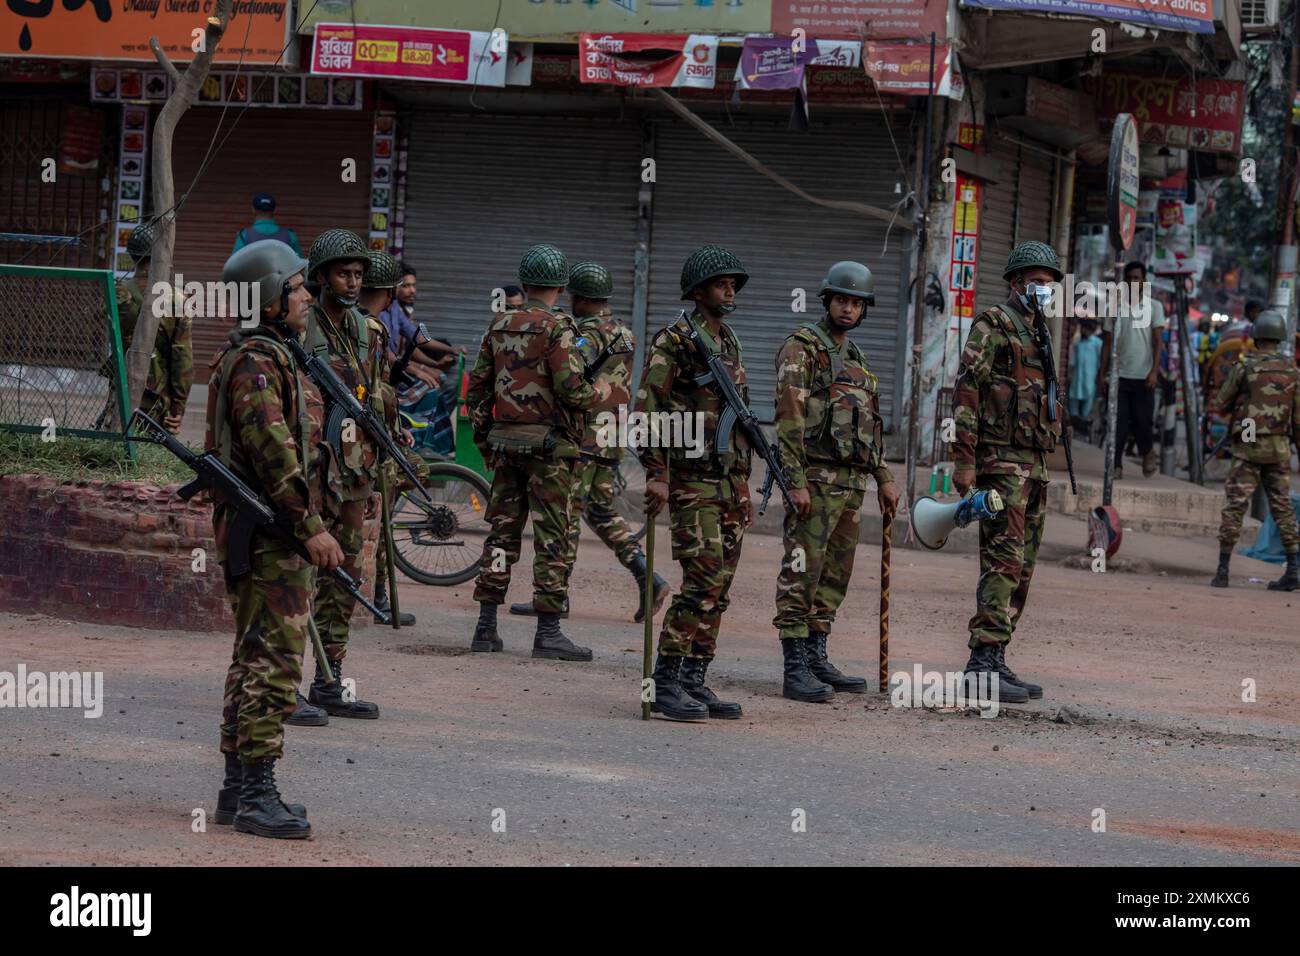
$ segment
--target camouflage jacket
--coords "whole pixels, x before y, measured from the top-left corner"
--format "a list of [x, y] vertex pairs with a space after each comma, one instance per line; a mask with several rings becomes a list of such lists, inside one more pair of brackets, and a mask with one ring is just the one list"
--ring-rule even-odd
[[[160, 318], [154, 341], [145, 391], [140, 404], [151, 416], [183, 415], [194, 380], [193, 360], [192, 319], [185, 314], [183, 297], [177, 292], [171, 314]], [[133, 276], [117, 281], [117, 303], [124, 355], [130, 347], [144, 302], [144, 296]], [[112, 375], [113, 366], [110, 360], [102, 367], [101, 374]]]
[[1048, 481], [1046, 455], [1053, 450], [1066, 412], [1059, 408], [1055, 423], [1048, 418], [1046, 377], [1029, 321], [1023, 315], [1018, 304], [1009, 298], [1008, 303], [985, 310], [973, 322], [962, 354], [954, 395], [955, 440], [951, 451], [957, 468], [974, 468], [978, 474], [1007, 474]]
[[[1234, 432], [1231, 449], [1233, 457], [1257, 463], [1289, 463], [1291, 445], [1300, 434], [1300, 374], [1290, 358], [1280, 352], [1253, 350], [1243, 351], [1231, 368], [1215, 399], [1215, 409], [1224, 415], [1231, 415]], [[1242, 441], [1242, 421], [1253, 420], [1254, 441]]]
[[[619, 408], [629, 406], [631, 402], [630, 390], [633, 352], [611, 354], [601, 367], [599, 375], [612, 387], [609, 398], [586, 411], [581, 450], [583, 454], [617, 462], [622, 459], [625, 450], [611, 435], [603, 433], [597, 424], [597, 416], [602, 412], [610, 412], [617, 418]], [[602, 313], [583, 317], [577, 324], [578, 337], [574, 343], [584, 369], [588, 369], [599, 361], [601, 353], [615, 340], [622, 336], [625, 345], [634, 349], [635, 343], [630, 331], [607, 311]]]
[[575, 458], [579, 455], [584, 423], [583, 412], [596, 404], [599, 392], [583, 378], [583, 365], [574, 345], [577, 337], [573, 318], [566, 313], [533, 300], [518, 309], [495, 314], [483, 338], [470, 376], [466, 397], [477, 445], [486, 457], [493, 450], [521, 454], [546, 454], [560, 458]]
[[[214, 451], [234, 471], [254, 486], [301, 540], [325, 530], [321, 514], [340, 489], [323, 484], [319, 474], [321, 437], [326, 408], [319, 392], [297, 367], [274, 326], [230, 333], [230, 343], [214, 355], [209, 382], [206, 447]], [[220, 560], [225, 561], [227, 537], [235, 512], [233, 507], [218, 501], [213, 517]]]
[[872, 476], [880, 486], [894, 479], [883, 461], [883, 437], [877, 390], [877, 378], [868, 370], [865, 359], [855, 344], [846, 338], [834, 359], [822, 336], [833, 341], [833, 333], [825, 316], [816, 324], [821, 333], [805, 326], [788, 336], [777, 358], [776, 433], [783, 461], [794, 487], [803, 489], [811, 482], [863, 490]]
[[[731, 451], [720, 457], [716, 452], [714, 443], [725, 402], [713, 386], [698, 386], [694, 380], [709, 371], [689, 340], [690, 327], [686, 318], [682, 317], [656, 334], [650, 346], [637, 397], [636, 411], [645, 414], [649, 423], [656, 421], [657, 413], [673, 413], [678, 423], [660, 427], [658, 442], [670, 447], [644, 447], [637, 451], [649, 481], [671, 480], [675, 485], [701, 485], [700, 492], [711, 490], [714, 496], [748, 498], [748, 479], [751, 468], [751, 450], [739, 429], [731, 437]], [[711, 337], [704, 319], [695, 313], [692, 317], [711, 352], [720, 353], [744, 402], [749, 400], [741, 345], [733, 330], [724, 322], [719, 325], [720, 343]], [[678, 440], [693, 436], [694, 442]]]

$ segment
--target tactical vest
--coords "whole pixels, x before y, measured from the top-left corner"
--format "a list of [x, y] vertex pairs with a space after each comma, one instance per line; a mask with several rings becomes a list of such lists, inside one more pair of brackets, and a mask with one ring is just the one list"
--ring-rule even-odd
[[561, 439], [576, 447], [582, 441], [583, 414], [561, 404], [553, 388], [549, 357], [551, 336], [557, 324], [568, 324], [572, 331], [573, 318], [561, 311], [550, 311], [543, 306], [527, 306], [496, 314], [487, 332], [494, 363], [494, 423], [487, 441], [498, 451], [525, 454], [550, 453]]
[[[610, 459], [620, 459], [624, 450], [616, 444], [603, 448], [598, 440], [597, 417], [603, 412], [613, 412], [616, 416], [619, 406], [631, 407], [632, 353], [611, 355], [601, 367], [599, 377], [609, 384], [611, 390], [608, 398], [587, 411], [585, 415], [586, 424], [583, 435], [582, 453]], [[598, 362], [604, 349], [619, 336], [626, 333], [624, 328], [609, 311], [580, 319], [578, 326], [578, 338], [575, 344], [586, 368], [590, 368]]]
[[[806, 408], [804, 443], [806, 459], [873, 470], [880, 465], [883, 452], [883, 422], [876, 410], [878, 378], [867, 369], [865, 358], [855, 343], [846, 338], [842, 347], [837, 345], [821, 323], [806, 323], [803, 327], [820, 345], [828, 359], [828, 366], [817, 374], [810, 385]], [[795, 337], [808, 338], [796, 332]]]
[[[368, 404], [383, 418], [383, 401], [374, 379], [367, 318], [356, 308], [346, 308], [339, 323], [332, 323], [338, 335], [335, 352], [323, 324], [333, 322], [318, 305], [311, 310], [306, 332], [306, 350], [325, 359], [338, 377], [363, 404]], [[378, 453], [359, 426], [353, 430], [353, 441], [341, 440], [342, 448], [336, 450], [341, 458], [339, 465], [352, 484], [357, 484], [367, 478], [373, 478]]]
[[1239, 360], [1244, 366], [1244, 382], [1234, 402], [1233, 421], [1238, 422], [1246, 418], [1253, 419], [1256, 435], [1290, 435], [1292, 431], [1292, 414], [1295, 391], [1300, 374], [1287, 356], [1279, 352], [1263, 352], [1251, 351], [1243, 354]]
[[[698, 357], [685, 329], [681, 327], [692, 320], [682, 320], [657, 334], [667, 336], [676, 357], [677, 371], [671, 388], [672, 410], [701, 417], [705, 454], [697, 458], [687, 457], [685, 448], [675, 446], [668, 449], [671, 471], [685, 476], [726, 474], [748, 459], [750, 452], [742, 432], [738, 428], [731, 437], [731, 451], [720, 456], [714, 451], [719, 419], [726, 407], [725, 401], [711, 385], [698, 386], [694, 380], [709, 371]], [[743, 400], [749, 401], [741, 345], [733, 330], [727, 324], [720, 327], [722, 343], [712, 342], [706, 329], [700, 327], [704, 343], [711, 353], [719, 354]]]
[[1007, 343], [1000, 346], [992, 366], [990, 382], [981, 397], [979, 442], [988, 445], [1006, 445], [1052, 452], [1061, 433], [1061, 414], [1053, 423], [1049, 416], [1046, 374], [1031, 330], [1004, 306], [998, 304], [982, 313], [994, 328], [1003, 333]]

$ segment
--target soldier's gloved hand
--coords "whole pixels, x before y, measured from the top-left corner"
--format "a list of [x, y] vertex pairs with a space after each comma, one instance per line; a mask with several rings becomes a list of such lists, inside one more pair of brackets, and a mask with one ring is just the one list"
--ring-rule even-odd
[[810, 493], [807, 488], [796, 488], [791, 491], [790, 496], [799, 517], [807, 517], [811, 511], [811, 498]]
[[883, 485], [878, 486], [878, 501], [882, 514], [892, 514], [896, 511], [900, 498], [897, 486], [894, 482], [888, 482]]
[[976, 477], [974, 467], [962, 467], [954, 470], [952, 476], [952, 484], [959, 494], [964, 495], [974, 485]]
[[328, 571], [338, 568], [344, 563], [345, 556], [339, 544], [328, 532], [323, 531], [306, 540], [305, 545], [308, 551], [313, 566]]
[[668, 500], [668, 486], [666, 482], [658, 481], [647, 481], [645, 491], [647, 516], [653, 517], [658, 515]]

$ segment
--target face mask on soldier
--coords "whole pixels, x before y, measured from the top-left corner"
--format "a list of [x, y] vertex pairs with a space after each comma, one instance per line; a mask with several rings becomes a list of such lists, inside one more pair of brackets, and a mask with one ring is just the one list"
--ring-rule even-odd
[[1020, 299], [1025, 308], [1033, 311], [1033, 301], [1037, 301], [1038, 310], [1046, 313], [1053, 296], [1050, 286], [1030, 282], [1026, 285], [1025, 292], [1020, 294]]

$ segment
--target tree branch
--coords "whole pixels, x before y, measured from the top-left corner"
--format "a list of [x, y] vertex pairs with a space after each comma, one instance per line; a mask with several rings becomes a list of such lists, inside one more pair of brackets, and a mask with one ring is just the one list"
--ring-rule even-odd
[[150, 48], [156, 59], [170, 77], [174, 84], [180, 84], [180, 74], [162, 49], [156, 37], [151, 36], [149, 40]]

